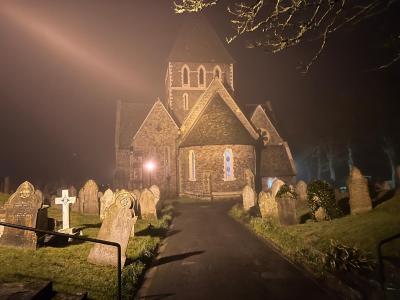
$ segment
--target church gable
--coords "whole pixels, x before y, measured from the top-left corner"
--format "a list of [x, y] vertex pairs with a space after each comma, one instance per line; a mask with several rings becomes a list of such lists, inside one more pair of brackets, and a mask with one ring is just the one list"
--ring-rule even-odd
[[268, 138], [268, 144], [279, 144], [283, 143], [283, 141], [276, 129], [272, 123], [263, 109], [260, 105], [258, 105], [252, 115], [250, 119], [251, 123], [258, 129], [260, 129], [267, 132]]
[[159, 99], [153, 106], [140, 127], [133, 138], [133, 144], [132, 144], [135, 148], [140, 147], [138, 148], [147, 147], [149, 144], [154, 146], [174, 143], [175, 139], [178, 135], [179, 129], [175, 122], [170, 115], [163, 105]]
[[183, 122], [181, 128], [182, 136], [182, 140], [185, 140], [187, 135], [191, 131], [193, 126], [198, 121], [200, 116], [210, 101], [214, 96], [219, 95], [219, 96], [240, 122], [244, 128], [248, 131], [251, 137], [255, 140], [257, 140], [259, 135], [258, 134], [245, 116], [231, 96], [219, 79], [215, 78], [211, 83], [207, 89], [201, 96]]
[[251, 145], [255, 143], [255, 139], [251, 135], [231, 109], [217, 92], [210, 100], [191, 129], [181, 142], [181, 147], [205, 145], [221, 145], [226, 144]]

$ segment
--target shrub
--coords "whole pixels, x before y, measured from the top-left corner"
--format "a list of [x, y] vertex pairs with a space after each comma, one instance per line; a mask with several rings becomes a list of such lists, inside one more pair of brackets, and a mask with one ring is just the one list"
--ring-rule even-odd
[[276, 197], [279, 198], [283, 196], [289, 196], [291, 198], [296, 199], [297, 196], [295, 191], [294, 191], [292, 187], [286, 184], [282, 185], [277, 193]]
[[320, 207], [324, 208], [326, 212], [329, 219], [333, 219], [342, 216], [342, 212], [338, 208], [336, 204], [335, 195], [333, 188], [325, 181], [316, 180], [311, 182], [308, 186], [307, 191], [307, 201], [313, 217], [315, 220], [315, 213]]
[[352, 271], [357, 272], [368, 271], [372, 271], [374, 267], [374, 263], [358, 248], [341, 244], [337, 241], [331, 239], [329, 248], [324, 260], [324, 265], [327, 270], [335, 272], [336, 271]]

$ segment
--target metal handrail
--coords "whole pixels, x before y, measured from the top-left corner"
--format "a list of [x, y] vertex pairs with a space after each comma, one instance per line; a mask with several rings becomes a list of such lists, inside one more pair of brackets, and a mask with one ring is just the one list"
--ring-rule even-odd
[[385, 239], [379, 242], [378, 246], [378, 250], [379, 268], [379, 273], [382, 286], [383, 290], [384, 288], [385, 277], [384, 272], [384, 267], [382, 253], [382, 249], [381, 249], [383, 245], [393, 240], [400, 238], [400, 233]]
[[79, 240], [108, 245], [112, 246], [117, 247], [118, 260], [117, 264], [117, 272], [118, 290], [118, 294], [117, 299], [120, 300], [122, 296], [121, 273], [122, 266], [121, 265], [121, 247], [119, 243], [103, 240], [92, 238], [79, 236], [70, 234], [38, 229], [21, 225], [14, 224], [2, 222], [0, 222], [0, 225], [14, 228], [18, 229], [31, 231], [39, 233], [47, 234], [57, 236], [69, 238]]

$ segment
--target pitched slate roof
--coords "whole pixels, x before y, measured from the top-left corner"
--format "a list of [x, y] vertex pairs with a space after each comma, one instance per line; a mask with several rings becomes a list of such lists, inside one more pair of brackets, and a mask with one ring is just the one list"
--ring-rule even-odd
[[131, 146], [132, 140], [134, 136], [142, 124], [151, 108], [153, 105], [153, 103], [144, 103], [124, 101], [119, 101], [117, 105], [116, 135], [116, 147], [120, 149], [127, 149]]
[[250, 120], [253, 125], [257, 128], [263, 128], [267, 130], [270, 136], [269, 144], [278, 144], [283, 142], [283, 140], [280, 136], [278, 132], [268, 116], [267, 115], [263, 108], [259, 105], [258, 105], [252, 114]]
[[224, 44], [218, 36], [205, 17], [201, 15], [192, 14], [187, 16], [186, 17], [180, 31], [168, 57], [168, 61], [173, 62], [200, 62], [207, 63], [205, 62], [233, 63], [234, 61], [232, 57], [227, 50]]
[[230, 110], [234, 116], [239, 122], [235, 123], [241, 125], [241, 129], [244, 128], [252, 139], [257, 140], [258, 138], [258, 134], [243, 113], [222, 83], [218, 78], [214, 78], [207, 89], [204, 92], [197, 101], [184, 120], [180, 129], [182, 134], [181, 138], [181, 142], [184, 142], [196, 125], [201, 120], [202, 116], [209, 104], [215, 97], [219, 97], [226, 105]]
[[294, 162], [289, 148], [286, 142], [274, 145], [268, 145], [262, 150], [261, 157], [261, 173], [260, 171], [262, 177], [268, 177], [291, 176], [296, 176], [296, 170]]

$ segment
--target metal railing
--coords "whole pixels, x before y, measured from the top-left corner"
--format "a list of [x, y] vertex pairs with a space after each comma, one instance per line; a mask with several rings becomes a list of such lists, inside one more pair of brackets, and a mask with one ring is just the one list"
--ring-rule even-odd
[[379, 268], [379, 273], [381, 284], [383, 289], [385, 289], [384, 283], [385, 283], [384, 265], [383, 261], [384, 257], [382, 255], [382, 246], [387, 243], [399, 238], [400, 238], [400, 233], [383, 240], [379, 242], [378, 246], [378, 250]]
[[85, 241], [102, 244], [117, 247], [117, 253], [118, 257], [117, 264], [117, 272], [118, 292], [117, 299], [120, 300], [122, 296], [121, 272], [122, 267], [121, 264], [121, 247], [119, 243], [103, 240], [75, 235], [63, 233], [51, 231], [39, 229], [34, 228], [21, 225], [14, 224], [2, 222], [0, 222], [0, 226], [4, 226], [23, 230], [32, 231], [36, 233], [47, 234], [57, 236], [78, 240]]

